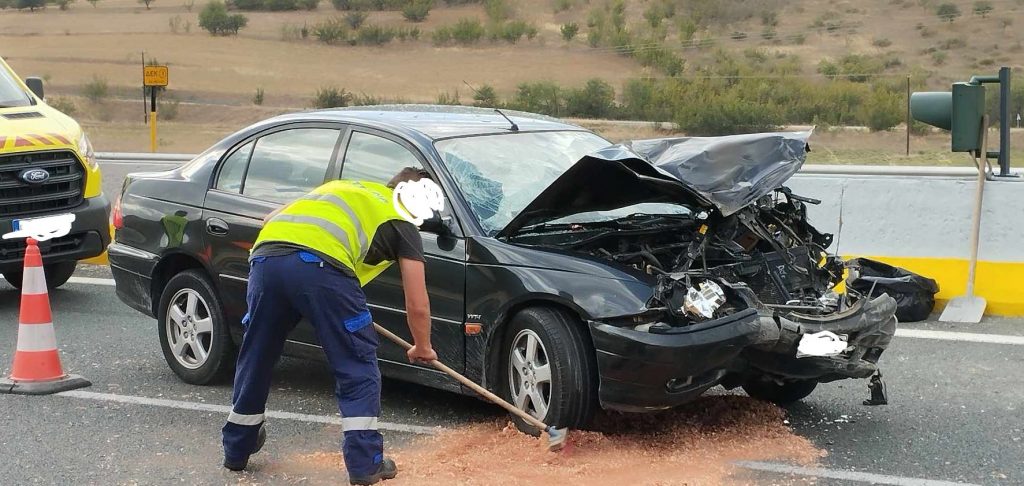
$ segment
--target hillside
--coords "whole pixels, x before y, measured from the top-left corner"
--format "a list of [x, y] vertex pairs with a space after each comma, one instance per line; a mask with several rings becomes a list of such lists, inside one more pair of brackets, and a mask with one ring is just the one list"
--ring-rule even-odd
[[[693, 132], [746, 131], [787, 124], [896, 126], [901, 122], [906, 76], [911, 75], [914, 89], [943, 89], [949, 82], [995, 71], [1001, 65], [1020, 66], [1023, 0], [957, 1], [958, 16], [939, 17], [940, 0], [435, 0], [424, 22], [409, 22], [400, 11], [338, 11], [329, 1], [304, 0], [316, 9], [280, 12], [230, 10], [248, 17], [238, 35], [212, 36], [198, 26], [204, 0], [152, 0], [150, 9], [134, 0], [73, 1], [64, 11], [55, 4], [39, 10], [0, 10], [0, 52], [20, 74], [44, 76], [52, 97], [97, 124], [136, 122], [141, 118], [139, 73], [142, 55], [172, 67], [168, 116], [180, 122], [233, 127], [277, 112], [312, 106], [319, 88], [343, 88], [342, 103], [397, 101], [474, 103], [475, 90], [486, 88], [482, 104], [502, 104], [564, 116], [611, 117], [673, 121]], [[404, 5], [414, 0], [333, 0], [341, 6], [358, 3]], [[329, 43], [319, 41], [317, 32], [333, 25], [342, 32]], [[233, 6], [248, 6], [296, 0], [235, 0]], [[568, 41], [561, 30], [573, 24], [579, 32]], [[464, 19], [474, 19], [468, 31], [456, 32]], [[0, 0], [0, 6], [41, 0]], [[209, 110], [204, 105], [224, 105], [238, 108]], [[359, 29], [347, 24], [361, 19]]]

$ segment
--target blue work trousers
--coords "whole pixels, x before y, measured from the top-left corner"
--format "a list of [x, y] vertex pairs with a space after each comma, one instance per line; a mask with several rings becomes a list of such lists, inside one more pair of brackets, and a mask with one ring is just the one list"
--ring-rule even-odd
[[223, 443], [226, 459], [237, 462], [248, 457], [255, 448], [259, 427], [264, 421], [265, 407], [271, 382], [271, 373], [281, 354], [286, 338], [303, 316], [312, 323], [336, 380], [335, 392], [341, 414], [344, 433], [342, 450], [349, 475], [365, 477], [375, 473], [383, 457], [383, 439], [377, 428], [380, 405], [381, 380], [376, 355], [378, 340], [362, 289], [356, 279], [327, 264], [309, 252], [299, 251], [288, 255], [255, 258], [251, 266], [247, 295], [248, 313], [243, 322], [245, 331], [236, 366], [231, 413], [223, 430]]

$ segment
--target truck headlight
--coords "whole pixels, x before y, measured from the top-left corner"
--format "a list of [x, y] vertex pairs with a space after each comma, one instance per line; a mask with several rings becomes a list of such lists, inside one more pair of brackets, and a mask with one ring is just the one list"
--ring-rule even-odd
[[85, 133], [83, 132], [79, 138], [77, 145], [79, 153], [84, 159], [85, 164], [91, 169], [94, 170], [98, 167], [98, 162], [92, 145]]

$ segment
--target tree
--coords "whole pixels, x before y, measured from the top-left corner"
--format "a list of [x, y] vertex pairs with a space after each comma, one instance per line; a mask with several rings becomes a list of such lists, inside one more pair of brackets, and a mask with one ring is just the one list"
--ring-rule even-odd
[[937, 16], [944, 21], [953, 22], [957, 17], [961, 16], [961, 12], [959, 7], [953, 3], [942, 3], [938, 8], [936, 12]]
[[979, 0], [974, 3], [973, 11], [975, 15], [981, 16], [983, 18], [987, 17], [987, 16], [993, 9], [992, 2], [985, 0]]
[[45, 8], [45, 0], [17, 0], [15, 6], [18, 10], [22, 10], [28, 8], [31, 12], [38, 8]]
[[199, 14], [199, 26], [213, 35], [237, 35], [238, 31], [247, 24], [247, 17], [241, 14], [237, 14], [229, 15], [226, 7], [224, 3], [218, 0], [214, 0], [207, 4]]
[[143, 4], [144, 4], [147, 10], [150, 10], [151, 6], [151, 4], [156, 0], [138, 0], [138, 3]]
[[95, 8], [96, 8], [98, 3], [101, 0], [86, 0]]
[[54, 0], [53, 4], [54, 3], [58, 6], [59, 10], [64, 11], [68, 10], [69, 9], [71, 4], [75, 1], [73, 0]]

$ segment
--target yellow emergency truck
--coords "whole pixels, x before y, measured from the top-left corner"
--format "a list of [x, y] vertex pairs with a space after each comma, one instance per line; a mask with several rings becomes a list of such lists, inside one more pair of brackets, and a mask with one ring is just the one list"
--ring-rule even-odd
[[[0, 57], [0, 235], [17, 231], [25, 220], [49, 216], [74, 214], [70, 233], [39, 243], [48, 284], [52, 289], [63, 284], [71, 277], [78, 261], [103, 255], [110, 241], [110, 203], [102, 193], [100, 172], [91, 143], [77, 122], [44, 102], [42, 79], [28, 78], [22, 81], [4, 60]], [[25, 243], [23, 238], [0, 239], [0, 274], [15, 287], [21, 287]]]

